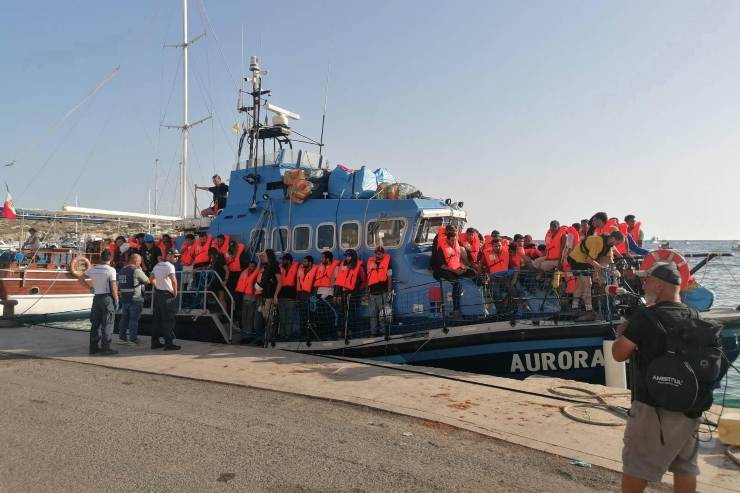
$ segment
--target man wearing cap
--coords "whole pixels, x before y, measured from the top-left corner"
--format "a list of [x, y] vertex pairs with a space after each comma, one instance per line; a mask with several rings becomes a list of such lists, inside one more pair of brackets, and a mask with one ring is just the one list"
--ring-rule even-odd
[[[177, 303], [178, 284], [174, 264], [180, 253], [175, 249], [169, 249], [165, 258], [156, 264], [152, 271], [150, 278], [154, 285], [153, 315], [151, 339], [151, 349], [158, 349], [164, 347], [164, 350], [179, 350], [180, 346], [174, 344]], [[160, 337], [164, 338], [165, 343], [161, 344]]]
[[659, 482], [666, 471], [672, 471], [674, 480], [674, 491], [690, 492], [696, 490], [696, 477], [699, 473], [697, 462], [699, 415], [695, 416], [654, 407], [647, 389], [646, 369], [651, 362], [665, 353], [667, 335], [652, 322], [646, 312], [648, 310], [666, 327], [676, 326], [692, 315], [688, 307], [681, 302], [680, 293], [681, 278], [675, 264], [657, 262], [649, 270], [635, 272], [641, 278], [648, 307], [635, 312], [629, 320], [618, 327], [620, 335], [613, 344], [612, 353], [616, 361], [625, 361], [634, 355], [636, 374], [632, 405], [624, 434], [622, 492], [642, 492], [649, 482]]
[[389, 294], [392, 290], [392, 271], [390, 268], [390, 255], [386, 254], [383, 246], [377, 246], [373, 256], [367, 262], [368, 304], [368, 309], [370, 320], [370, 325], [371, 335], [378, 336], [384, 335], [387, 320], [390, 315], [387, 305], [389, 301]]
[[116, 278], [116, 272], [110, 264], [112, 257], [110, 251], [106, 249], [100, 255], [101, 263], [95, 265], [84, 274], [91, 279], [91, 289], [94, 294], [90, 318], [91, 322], [89, 352], [91, 354], [112, 355], [118, 352], [110, 348], [111, 341], [114, 328], [115, 313], [119, 299]]
[[153, 236], [149, 234], [146, 234], [143, 239], [144, 244], [139, 252], [142, 257], [142, 268], [146, 274], [151, 274], [155, 265], [156, 265], [161, 254], [160, 250], [155, 244], [155, 240]]

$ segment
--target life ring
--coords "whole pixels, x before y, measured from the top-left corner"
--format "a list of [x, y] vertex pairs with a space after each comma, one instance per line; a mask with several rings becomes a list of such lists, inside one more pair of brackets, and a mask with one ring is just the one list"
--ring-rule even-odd
[[[72, 261], [69, 266], [69, 270], [74, 276], [78, 277], [82, 277], [86, 271], [90, 269], [92, 265], [89, 259], [83, 256], [77, 255]], [[79, 263], [82, 262], [85, 264], [85, 269], [81, 271], [79, 268]]]
[[675, 251], [668, 249], [659, 249], [651, 252], [646, 256], [640, 266], [640, 270], [647, 270], [648, 269], [657, 262], [673, 262], [677, 267], [681, 277], [681, 291], [687, 290], [690, 283], [691, 274], [689, 266], [685, 258]]

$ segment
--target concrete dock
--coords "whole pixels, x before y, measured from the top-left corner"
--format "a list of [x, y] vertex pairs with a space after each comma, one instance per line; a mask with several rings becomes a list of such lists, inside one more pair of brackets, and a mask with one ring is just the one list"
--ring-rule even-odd
[[[560, 412], [561, 402], [548, 397], [505, 390], [509, 388], [547, 395], [549, 388], [559, 385], [573, 385], [603, 394], [620, 392], [616, 389], [545, 378], [531, 378], [523, 382], [430, 368], [421, 369], [431, 375], [404, 372], [391, 365], [369, 366], [359, 361], [343, 361], [267, 349], [181, 341], [182, 352], [150, 351], [146, 337], [140, 347], [119, 347], [120, 355], [108, 357], [87, 356], [87, 332], [39, 327], [24, 328], [0, 329], [0, 352], [197, 380], [281, 392], [354, 404], [442, 424], [494, 438], [571, 460], [576, 459], [617, 472], [621, 470], [621, 450], [623, 427], [590, 425], [571, 420]], [[723, 449], [714, 441], [701, 444], [699, 485], [701, 491], [740, 491], [740, 472], [723, 454]], [[627, 406], [628, 397], [609, 398], [611, 403]], [[503, 388], [470, 384], [474, 382]]]

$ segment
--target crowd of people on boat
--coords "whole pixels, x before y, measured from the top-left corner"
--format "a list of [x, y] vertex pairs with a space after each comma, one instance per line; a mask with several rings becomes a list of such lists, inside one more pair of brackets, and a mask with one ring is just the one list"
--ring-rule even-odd
[[[336, 260], [332, 251], [324, 251], [317, 260], [310, 254], [299, 260], [287, 252], [278, 257], [271, 248], [259, 252], [256, 261], [241, 241], [222, 234], [213, 237], [204, 232], [186, 234], [178, 252], [173, 236], [165, 234], [158, 238], [144, 232], [127, 239], [122, 236], [103, 242], [103, 249], [109, 252], [111, 265], [119, 274], [119, 288], [122, 293], [120, 343], [135, 343], [139, 319], [147, 292], [155, 277], [157, 266], [170, 260], [172, 273], [177, 271], [183, 291], [212, 292], [224, 313], [232, 313], [241, 330], [241, 340], [248, 343], [256, 339], [264, 326], [271, 339], [297, 339], [306, 336], [309, 330], [319, 331], [327, 338], [349, 337], [360, 328], [374, 336], [385, 336], [393, 293], [391, 255], [380, 245], [366, 261], [353, 249], [344, 250], [342, 258]], [[593, 285], [603, 279], [598, 274], [612, 263], [614, 256], [644, 255], [641, 223], [631, 214], [621, 221], [601, 211], [589, 218], [566, 226], [555, 220], [551, 221], [541, 244], [533, 240], [531, 235], [515, 234], [509, 237], [496, 230], [485, 236], [472, 227], [460, 232], [452, 225], [441, 225], [433, 241], [430, 266], [435, 279], [452, 282], [453, 318], [460, 317], [460, 280], [466, 278], [485, 279], [495, 299], [523, 299], [519, 280], [523, 272], [561, 276], [573, 311], [580, 312], [579, 321], [591, 321], [598, 317], [592, 302]], [[319, 326], [322, 321], [310, 317], [309, 305], [312, 298], [323, 303], [337, 319], [326, 327], [308, 327], [312, 323]], [[160, 331], [170, 336], [175, 314], [157, 322], [166, 325]], [[361, 324], [359, 320], [360, 303], [367, 304], [367, 319]], [[174, 291], [168, 285], [164, 291]]]
[[[434, 241], [431, 265], [435, 278], [455, 282], [462, 278], [482, 278], [490, 281], [494, 292], [499, 298], [501, 293], [507, 294], [513, 299], [521, 298], [520, 277], [523, 270], [539, 274], [552, 273], [559, 279], [561, 274], [566, 286], [565, 292], [572, 298], [571, 307], [574, 311], [582, 308], [583, 312], [578, 321], [591, 321], [597, 318], [592, 302], [593, 283], [601, 283], [602, 277], [593, 273], [599, 273], [613, 264], [614, 255], [627, 258], [634, 254], [644, 255], [648, 252], [642, 246], [644, 236], [640, 223], [634, 215], [626, 215], [621, 223], [616, 217], [610, 217], [604, 212], [598, 212], [590, 218], [568, 224], [562, 224], [557, 220], [551, 220], [542, 244], [533, 240], [531, 235], [515, 234], [511, 236], [503, 235], [497, 229], [485, 236], [473, 227], [460, 232], [451, 226], [442, 226]], [[453, 315], [459, 313], [459, 290], [453, 290]]]

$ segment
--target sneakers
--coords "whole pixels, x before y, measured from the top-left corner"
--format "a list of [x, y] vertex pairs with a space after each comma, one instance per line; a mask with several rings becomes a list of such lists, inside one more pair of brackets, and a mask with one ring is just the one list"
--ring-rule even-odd
[[135, 340], [129, 340], [128, 343], [129, 346], [133, 346], [135, 347], [139, 345], [140, 343], [138, 339], [133, 339]]
[[164, 348], [165, 351], [171, 351], [180, 350], [181, 348], [181, 346], [173, 344], [168, 344], [170, 345], [166, 345]]
[[116, 344], [121, 345], [128, 345], [129, 343], [129, 341], [127, 339], [123, 338], [119, 338], [116, 342]]
[[160, 349], [165, 347], [165, 345], [158, 342], [153, 342], [151, 345], [151, 349], [153, 350]]

